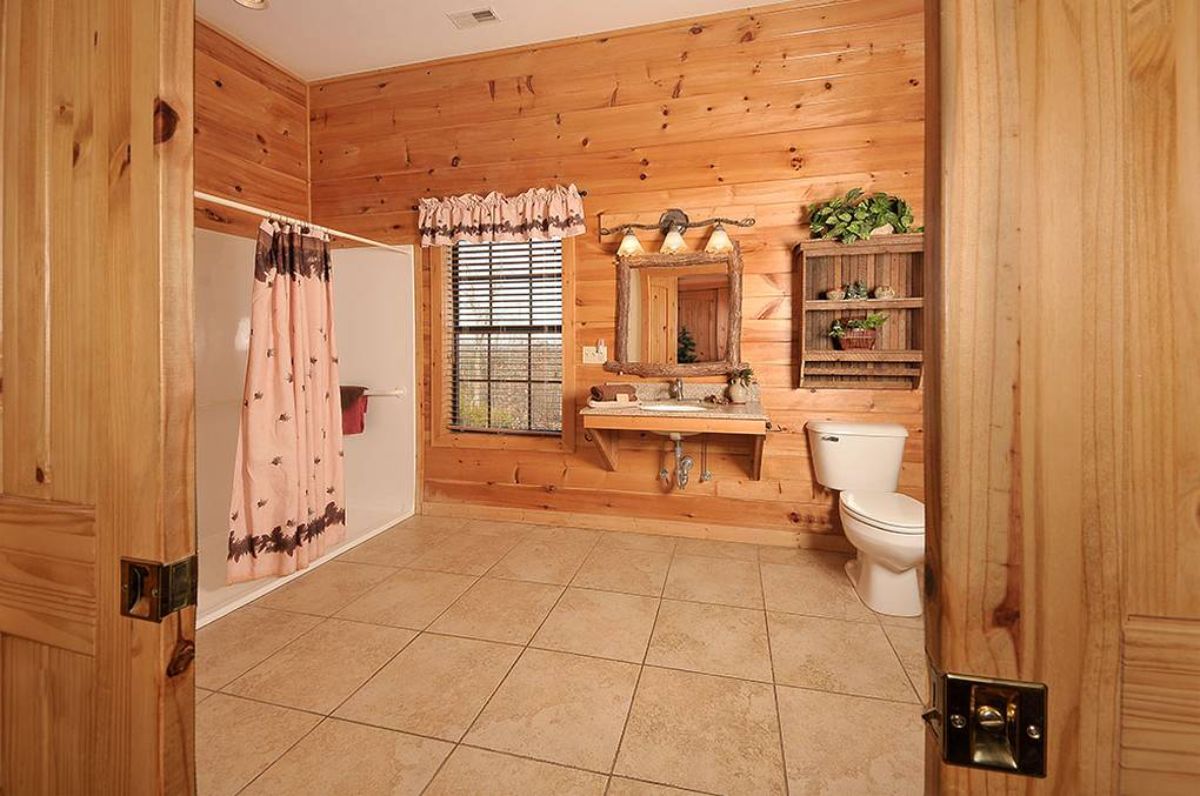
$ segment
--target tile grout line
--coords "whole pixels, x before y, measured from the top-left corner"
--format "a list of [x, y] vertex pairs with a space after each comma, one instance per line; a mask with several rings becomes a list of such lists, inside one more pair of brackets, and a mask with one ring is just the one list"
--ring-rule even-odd
[[[895, 643], [888, 632], [887, 626], [880, 625], [885, 638], [889, 645], [913, 691], [918, 703], [924, 705], [925, 701], [921, 695], [917, 685], [900, 655]], [[924, 643], [922, 639], [922, 652], [924, 655]]]
[[771, 622], [767, 607], [765, 583], [760, 560], [758, 568], [760, 590], [763, 601], [763, 620], [766, 631], [768, 655], [770, 663], [772, 680], [771, 685], [776, 717], [779, 746], [781, 757], [782, 775], [785, 794], [790, 794], [790, 784], [788, 774], [786, 749], [783, 737], [782, 714], [779, 705], [778, 678], [774, 666], [773, 644], [771, 638]]
[[641, 678], [645, 670], [650, 648], [653, 643], [654, 636], [663, 601], [663, 595], [670, 577], [670, 571], [674, 564], [678, 544], [672, 548], [671, 558], [663, 578], [662, 586], [656, 607], [655, 616], [651, 626], [650, 632], [638, 671], [626, 716], [610, 766], [609, 781], [605, 791], [606, 795], [611, 786], [612, 778], [615, 774], [615, 769], [632, 714], [640, 684]]

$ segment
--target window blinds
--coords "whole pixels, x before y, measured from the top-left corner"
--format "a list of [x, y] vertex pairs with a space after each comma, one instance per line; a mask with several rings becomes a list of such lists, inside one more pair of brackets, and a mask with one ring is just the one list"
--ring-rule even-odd
[[452, 247], [446, 295], [448, 327], [445, 351], [453, 360], [446, 369], [450, 429], [500, 433], [560, 434], [562, 426], [562, 241], [510, 243], [457, 243]]

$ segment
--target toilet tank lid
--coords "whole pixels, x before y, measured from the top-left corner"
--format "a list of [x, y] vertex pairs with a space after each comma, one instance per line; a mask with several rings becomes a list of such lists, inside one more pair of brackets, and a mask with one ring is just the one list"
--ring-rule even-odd
[[809, 420], [805, 427], [818, 434], [825, 434], [851, 436], [900, 437], [908, 437], [908, 431], [903, 425], [886, 423], [863, 423], [823, 420]]
[[847, 491], [842, 493], [840, 498], [842, 506], [852, 513], [869, 521], [874, 521], [903, 532], [916, 532], [924, 529], [925, 515], [923, 503], [907, 495], [900, 493], [860, 492]]

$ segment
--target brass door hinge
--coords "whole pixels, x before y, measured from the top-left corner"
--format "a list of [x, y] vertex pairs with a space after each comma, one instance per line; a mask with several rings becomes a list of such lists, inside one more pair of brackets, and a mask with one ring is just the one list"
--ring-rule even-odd
[[942, 759], [947, 763], [1035, 777], [1046, 777], [1047, 711], [1047, 686], [1040, 683], [1013, 681], [938, 672], [930, 666], [933, 706], [924, 712], [923, 717], [939, 741]]
[[198, 565], [197, 556], [193, 556], [168, 564], [136, 559], [121, 559], [121, 615], [152, 622], [161, 622], [163, 618], [184, 608], [196, 605], [197, 597]]

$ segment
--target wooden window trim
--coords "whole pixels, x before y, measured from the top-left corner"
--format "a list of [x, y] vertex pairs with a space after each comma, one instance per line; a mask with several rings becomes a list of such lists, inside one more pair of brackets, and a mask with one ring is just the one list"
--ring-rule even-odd
[[432, 447], [443, 448], [539, 451], [571, 453], [575, 451], [577, 425], [575, 379], [575, 276], [576, 268], [575, 243], [573, 239], [563, 239], [562, 244], [562, 409], [563, 427], [560, 435], [550, 436], [452, 431], [448, 427], [449, 401], [445, 393], [447, 359], [442, 331], [446, 326], [444, 294], [447, 288], [447, 256], [445, 247], [431, 247], [428, 251], [430, 259], [429, 327], [430, 335], [430, 442]]

